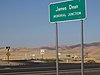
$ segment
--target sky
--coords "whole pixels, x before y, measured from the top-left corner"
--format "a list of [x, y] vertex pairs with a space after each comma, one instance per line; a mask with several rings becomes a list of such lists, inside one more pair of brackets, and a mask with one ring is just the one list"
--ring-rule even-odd
[[[32, 48], [44, 46], [48, 46], [55, 45], [55, 24], [53, 24], [49, 23], [49, 13], [48, 8], [49, 4], [53, 2], [63, 1], [65, 0], [0, 0], [0, 47], [4, 47], [8, 46], [15, 47], [30, 47]], [[100, 42], [100, 0], [86, 0], [87, 20], [84, 20], [84, 43], [99, 42]], [[58, 23], [59, 41], [59, 45], [65, 45], [80, 44], [81, 42], [81, 28], [80, 21], [75, 21], [71, 22], [68, 22]]]

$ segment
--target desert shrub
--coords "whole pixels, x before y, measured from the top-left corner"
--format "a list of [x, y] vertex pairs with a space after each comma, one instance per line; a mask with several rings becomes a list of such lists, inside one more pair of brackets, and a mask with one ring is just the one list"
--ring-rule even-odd
[[95, 60], [89, 60], [85, 63], [96, 63]]
[[[41, 61], [48, 62], [56, 62], [56, 59], [40, 59]], [[58, 60], [61, 61], [63, 60]]]

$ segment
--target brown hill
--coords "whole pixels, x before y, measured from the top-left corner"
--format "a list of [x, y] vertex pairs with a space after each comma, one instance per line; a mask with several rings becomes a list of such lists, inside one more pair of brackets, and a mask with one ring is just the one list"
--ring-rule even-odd
[[[45, 58], [56, 58], [56, 50], [54, 46], [44, 46], [46, 47], [34, 48], [35, 49], [31, 48], [11, 48], [10, 53], [11, 53], [10, 58], [10, 60], [16, 60], [31, 59], [36, 58], [37, 59], [41, 59], [42, 58], [41, 51], [39, 50], [44, 49], [45, 49], [45, 52], [43, 56]], [[80, 56], [81, 47], [80, 44], [76, 44], [78, 45], [65, 46], [67, 45], [63, 46], [65, 45], [61, 46], [59, 46], [59, 53], [61, 53], [60, 57], [61, 59], [65, 59], [67, 54], [69, 54], [75, 56]], [[84, 44], [84, 54], [87, 54], [89, 58], [93, 58], [97, 59], [100, 58], [100, 42], [93, 42], [95, 43]], [[0, 59], [4, 60], [8, 60], [7, 59], [6, 53], [7, 53], [6, 49], [2, 47], [1, 49], [0, 47]]]

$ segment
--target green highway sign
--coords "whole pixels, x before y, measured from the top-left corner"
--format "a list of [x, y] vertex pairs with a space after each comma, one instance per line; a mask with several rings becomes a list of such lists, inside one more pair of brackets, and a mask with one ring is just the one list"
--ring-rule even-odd
[[49, 20], [51, 23], [55, 23], [60, 22], [67, 21], [80, 20], [84, 20], [86, 17], [86, 9], [85, 4], [86, 6], [86, 1], [84, 0], [66, 0], [68, 1], [63, 1], [52, 3], [50, 3], [49, 8]]

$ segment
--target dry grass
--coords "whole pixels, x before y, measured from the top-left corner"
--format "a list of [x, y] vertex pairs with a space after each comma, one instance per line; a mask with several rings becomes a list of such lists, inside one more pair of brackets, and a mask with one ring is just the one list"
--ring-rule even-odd
[[[42, 57], [42, 55], [40, 53], [40, 49], [34, 49], [34, 50], [30, 48], [12, 48], [10, 52], [11, 53], [10, 58], [10, 60], [21, 60], [28, 59], [26, 60], [31, 59], [41, 59]], [[88, 58], [85, 60], [90, 59], [88, 60], [92, 59], [98, 62], [100, 62], [99, 57], [100, 59], [100, 48], [92, 46], [91, 47], [85, 48], [84, 51], [86, 53], [88, 53]], [[66, 59], [66, 55], [69, 54], [73, 55], [73, 56], [77, 55], [78, 57], [80, 54], [80, 48], [73, 48], [75, 49], [67, 50], [59, 50], [59, 54], [60, 53], [62, 54], [58, 57], [61, 59]], [[55, 59], [56, 57], [56, 50], [46, 50], [44, 55], [43, 56], [44, 59]], [[7, 51], [3, 48], [4, 49], [0, 49], [0, 59], [5, 60], [7, 60], [7, 56], [6, 55]], [[35, 54], [35, 56], [31, 56], [34, 54]]]

